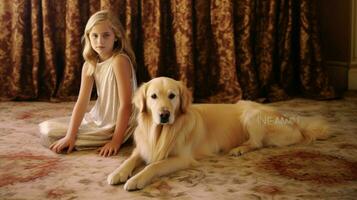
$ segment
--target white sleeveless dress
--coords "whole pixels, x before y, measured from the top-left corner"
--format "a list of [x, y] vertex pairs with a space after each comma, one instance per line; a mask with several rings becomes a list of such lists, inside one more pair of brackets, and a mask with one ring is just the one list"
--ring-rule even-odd
[[[113, 70], [112, 63], [113, 57], [112, 57], [102, 62], [97, 64], [94, 74], [95, 83], [98, 97], [93, 107], [84, 117], [77, 133], [77, 137], [75, 147], [77, 150], [90, 149], [96, 148], [102, 146], [111, 140], [112, 138], [115, 127], [119, 105], [119, 96], [116, 82], [116, 78]], [[68, 128], [71, 117], [67, 117], [55, 118], [39, 123], [41, 143], [45, 146], [49, 147], [54, 142], [65, 136]], [[133, 111], [128, 124], [123, 143], [132, 135], [136, 125], [136, 120], [135, 109], [132, 109]], [[133, 95], [137, 87], [136, 75], [133, 66], [129, 57], [124, 54], [120, 54], [121, 56], [125, 56], [130, 62], [132, 70], [132, 77], [131, 79], [132, 91]]]

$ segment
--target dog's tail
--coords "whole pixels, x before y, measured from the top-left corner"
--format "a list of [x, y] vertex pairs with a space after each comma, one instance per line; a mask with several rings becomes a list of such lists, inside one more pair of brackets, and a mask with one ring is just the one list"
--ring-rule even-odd
[[297, 122], [299, 126], [300, 130], [301, 133], [304, 139], [303, 140], [304, 143], [309, 143], [315, 140], [320, 139], [327, 139], [330, 135], [329, 131], [329, 127], [327, 121], [321, 118], [313, 117], [301, 117]]

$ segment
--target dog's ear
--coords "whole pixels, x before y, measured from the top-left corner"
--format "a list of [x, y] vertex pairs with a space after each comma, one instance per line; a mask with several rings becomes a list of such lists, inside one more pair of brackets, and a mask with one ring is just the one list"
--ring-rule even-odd
[[139, 87], [135, 93], [132, 101], [136, 108], [139, 109], [139, 112], [146, 112], [146, 92], [148, 83], [144, 83]]
[[180, 93], [180, 109], [182, 113], [186, 113], [189, 106], [191, 105], [192, 101], [192, 96], [190, 91], [185, 85], [183, 82], [179, 81]]

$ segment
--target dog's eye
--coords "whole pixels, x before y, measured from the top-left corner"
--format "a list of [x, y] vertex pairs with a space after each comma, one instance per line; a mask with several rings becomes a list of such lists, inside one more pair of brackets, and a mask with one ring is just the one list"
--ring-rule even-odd
[[156, 94], [152, 94], [151, 97], [152, 99], [156, 99], [157, 97], [157, 95]]
[[175, 98], [175, 94], [171, 93], [169, 96], [169, 99], [171, 99]]

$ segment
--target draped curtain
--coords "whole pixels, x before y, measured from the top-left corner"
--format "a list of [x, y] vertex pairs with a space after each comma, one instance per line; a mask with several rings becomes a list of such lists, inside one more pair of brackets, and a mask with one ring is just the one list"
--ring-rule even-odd
[[0, 25], [3, 29], [0, 33], [0, 100], [71, 100], [75, 99], [79, 89], [81, 68], [83, 64], [81, 38], [86, 22], [91, 14], [101, 9], [108, 9], [116, 13], [123, 24], [134, 49], [137, 59], [137, 75], [140, 83], [158, 76], [167, 76], [183, 81], [191, 90], [196, 102], [235, 102], [240, 99], [263, 99], [271, 101], [282, 100], [297, 95], [313, 98], [324, 99], [335, 98], [335, 92], [328, 82], [326, 73], [322, 65], [318, 28], [316, 0], [151, 0], [15, 0], [13, 1], [0, 1]]

